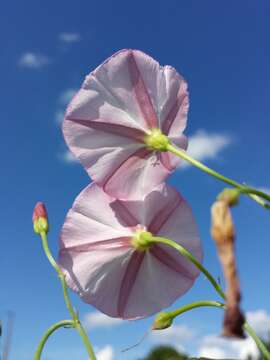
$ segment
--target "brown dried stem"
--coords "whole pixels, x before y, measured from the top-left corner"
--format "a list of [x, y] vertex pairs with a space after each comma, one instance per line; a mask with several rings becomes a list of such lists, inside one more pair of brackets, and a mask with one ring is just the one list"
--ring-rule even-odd
[[241, 298], [240, 285], [236, 265], [235, 248], [234, 244], [235, 240], [235, 230], [229, 206], [231, 205], [226, 199], [222, 199], [215, 202], [212, 207], [211, 211], [212, 215], [212, 223], [211, 234], [216, 243], [218, 253], [223, 269], [226, 285], [226, 308], [223, 325], [223, 335], [227, 337], [237, 337], [244, 338], [243, 325], [245, 321], [244, 317], [240, 309], [240, 302]]

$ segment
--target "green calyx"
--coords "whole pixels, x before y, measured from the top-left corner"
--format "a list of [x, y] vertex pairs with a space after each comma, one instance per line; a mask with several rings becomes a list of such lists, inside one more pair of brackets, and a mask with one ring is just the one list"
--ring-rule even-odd
[[151, 149], [151, 150], [166, 151], [167, 151], [167, 147], [170, 143], [170, 141], [167, 136], [162, 133], [160, 129], [152, 129], [150, 133], [151, 134], [146, 135], [144, 141], [147, 147]]
[[168, 328], [172, 325], [173, 321], [173, 317], [170, 313], [166, 312], [160, 312], [156, 317], [153, 324], [152, 329], [155, 330], [162, 330]]
[[226, 188], [218, 195], [217, 200], [222, 201], [224, 201], [227, 205], [231, 207], [236, 205], [238, 204], [241, 193], [241, 192], [239, 189], [235, 188]]
[[47, 234], [49, 230], [49, 226], [48, 221], [47, 219], [43, 217], [39, 217], [39, 218], [35, 220], [33, 226], [35, 233], [40, 234], [43, 232]]
[[150, 232], [146, 231], [141, 231], [141, 230], [136, 232], [131, 241], [132, 247], [133, 245], [135, 249], [139, 251], [146, 251], [150, 248], [152, 244], [151, 239], [152, 239], [152, 235]]

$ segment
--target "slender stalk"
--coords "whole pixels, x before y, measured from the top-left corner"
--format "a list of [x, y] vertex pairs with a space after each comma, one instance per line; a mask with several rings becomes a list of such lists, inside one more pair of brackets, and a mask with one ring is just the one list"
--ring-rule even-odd
[[[215, 301], [198, 301], [183, 306], [175, 310], [169, 312], [165, 312], [170, 316], [171, 315], [173, 319], [178, 316], [182, 314], [195, 308], [202, 307], [215, 307], [223, 309], [226, 307], [225, 304]], [[254, 341], [258, 347], [265, 358], [265, 359], [270, 360], [270, 354], [268, 350], [264, 344], [251, 327], [247, 322], [245, 322], [244, 327], [244, 328], [249, 335], [249, 336], [253, 338]]]
[[262, 198], [270, 202], [270, 195], [258, 190], [239, 183], [231, 179], [230, 179], [215, 171], [198, 161], [189, 156], [186, 152], [177, 148], [171, 144], [167, 144], [167, 151], [168, 151], [183, 159], [187, 161], [201, 170], [218, 179], [219, 180], [224, 182], [238, 189], [242, 192], [246, 194], [251, 198], [262, 206], [269, 210], [270, 210], [270, 204], [264, 202], [260, 199]]
[[195, 265], [206, 277], [215, 289], [220, 296], [224, 299], [225, 299], [225, 295], [220, 286], [216, 281], [214, 278], [202, 264], [187, 250], [181, 245], [169, 239], [163, 237], [159, 237], [153, 236], [150, 241], [153, 242], [163, 243], [170, 246], [174, 248]]
[[43, 336], [37, 348], [34, 356], [34, 360], [39, 360], [41, 356], [43, 349], [47, 341], [50, 336], [54, 332], [58, 329], [62, 327], [74, 327], [74, 321], [72, 320], [63, 320], [54, 324], [49, 328], [47, 330]]
[[174, 319], [176, 317], [182, 314], [195, 308], [204, 307], [218, 307], [224, 309], [225, 307], [225, 305], [223, 303], [215, 301], [210, 301], [204, 300], [206, 301], [197, 301], [183, 306], [177, 309], [167, 312], [166, 313]]
[[265, 345], [257, 335], [250, 325], [246, 322], [244, 325], [244, 327], [247, 332], [253, 339], [263, 355], [264, 355], [265, 359], [270, 360], [270, 354], [268, 350]]
[[[162, 243], [172, 247], [178, 251], [183, 256], [193, 263], [206, 277], [215, 289], [218, 294], [224, 299], [226, 298], [225, 294], [219, 284], [215, 280], [211, 274], [204, 267], [189, 251], [179, 244], [167, 238], [161, 237], [152, 236], [149, 242], [152, 243]], [[264, 344], [249, 324], [246, 322], [244, 325], [244, 327], [247, 332], [253, 339], [261, 352], [267, 360], [270, 360], [270, 353]], [[225, 305], [218, 302], [213, 301], [208, 303], [207, 301], [208, 305], [206, 305], [206, 302], [196, 302], [192, 304], [187, 305], [184, 307], [174, 311], [168, 313], [175, 317], [182, 313], [190, 310], [193, 308], [202, 306], [213, 306], [222, 308]]]
[[[90, 360], [96, 360], [96, 356], [95, 356], [93, 348], [85, 331], [80, 321], [76, 312], [73, 307], [69, 297], [66, 283], [64, 274], [63, 273], [53, 257], [51, 253], [48, 245], [47, 236], [45, 231], [41, 231], [40, 234], [42, 241], [42, 245], [45, 253], [49, 261], [57, 273], [61, 283], [65, 302], [72, 319], [73, 326], [78, 332], [81, 337], [86, 349]], [[39, 360], [38, 356], [35, 360]]]
[[48, 245], [47, 236], [45, 232], [41, 232], [40, 237], [41, 235], [43, 249], [50, 263], [53, 267], [57, 273], [61, 283], [65, 302], [68, 310], [73, 320], [76, 321], [77, 316], [74, 310], [69, 297], [66, 283], [65, 278], [63, 273], [56, 262], [51, 253]]

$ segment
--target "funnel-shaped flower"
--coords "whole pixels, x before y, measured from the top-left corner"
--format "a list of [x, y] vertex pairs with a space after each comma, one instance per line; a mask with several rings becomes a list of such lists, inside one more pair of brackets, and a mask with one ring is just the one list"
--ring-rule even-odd
[[63, 131], [65, 139], [70, 149], [81, 162], [94, 181], [103, 188], [105, 192], [119, 199], [137, 199], [161, 183], [175, 168], [181, 160], [176, 156], [163, 151], [166, 141], [172, 142], [182, 149], [187, 149], [187, 138], [181, 133], [185, 130], [188, 108], [188, 99], [187, 84], [174, 68], [167, 66], [162, 67], [153, 59], [147, 55], [137, 50], [122, 50], [115, 54], [87, 76], [81, 88], [68, 107], [63, 125]]
[[196, 225], [189, 207], [185, 201], [176, 190], [163, 184], [159, 186], [140, 201], [120, 201], [111, 197], [95, 184], [90, 184], [77, 198], [68, 214], [61, 233], [59, 263], [66, 277], [67, 283], [84, 301], [93, 305], [103, 312], [111, 316], [129, 319], [145, 317], [157, 312], [168, 306], [191, 287], [198, 275], [198, 271], [195, 266], [173, 249], [161, 244], [154, 244], [144, 249], [135, 249], [134, 240], [141, 234], [152, 234], [167, 237], [181, 244], [188, 250], [200, 261], [202, 257], [202, 251]]

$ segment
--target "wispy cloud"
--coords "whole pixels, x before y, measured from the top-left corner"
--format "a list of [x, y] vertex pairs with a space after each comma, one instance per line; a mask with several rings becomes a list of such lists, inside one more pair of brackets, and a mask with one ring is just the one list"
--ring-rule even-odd
[[[232, 143], [232, 139], [229, 135], [216, 133], [209, 133], [204, 130], [199, 130], [193, 135], [189, 138], [189, 145], [187, 153], [192, 157], [200, 161], [204, 161], [210, 159], [214, 159], [218, 157], [222, 150], [226, 148]], [[186, 163], [183, 165], [187, 166], [190, 164]]]
[[[58, 98], [58, 106], [59, 106], [55, 113], [55, 120], [58, 125], [62, 124], [64, 117], [66, 107], [73, 97], [77, 91], [77, 89], [73, 88], [67, 88], [61, 93], [60, 94]], [[79, 162], [78, 161], [69, 150], [65, 150], [65, 151], [58, 154], [58, 158], [62, 161], [68, 164], [71, 164]]]
[[[257, 347], [253, 339], [249, 338], [242, 340], [228, 340], [224, 338], [219, 337], [215, 335], [208, 335], [201, 340], [199, 349], [198, 356], [214, 358], [219, 359], [229, 358], [240, 359], [246, 359], [249, 355], [254, 359], [259, 359], [259, 352]], [[264, 310], [257, 310], [255, 311], [247, 312], [246, 316], [247, 320], [258, 334], [263, 338], [267, 339], [269, 335], [270, 329], [270, 315]]]
[[112, 346], [110, 345], [106, 345], [106, 346], [99, 350], [96, 355], [97, 359], [98, 360], [113, 360], [114, 358], [114, 350]]
[[85, 315], [83, 321], [84, 324], [87, 329], [100, 328], [105, 328], [114, 326], [124, 324], [124, 321], [119, 319], [110, 317], [100, 312], [92, 312]]
[[247, 312], [247, 320], [258, 334], [262, 337], [268, 336], [270, 332], [270, 315], [266, 311], [261, 309], [262, 310], [251, 311], [253, 312]]
[[193, 340], [195, 335], [193, 331], [188, 327], [184, 325], [173, 325], [167, 329], [160, 331], [153, 331], [151, 334], [151, 341], [158, 344], [165, 344], [170, 345], [174, 347], [179, 351], [183, 353], [186, 353], [185, 348], [187, 343]]
[[19, 66], [27, 68], [35, 69], [39, 69], [49, 64], [50, 61], [48, 57], [42, 54], [31, 52], [30, 52], [23, 53], [18, 62]]
[[70, 101], [76, 93], [78, 90], [74, 88], [68, 88], [62, 92], [59, 97], [59, 101], [61, 105], [66, 106]]
[[81, 39], [81, 37], [79, 33], [73, 32], [63, 32], [59, 34], [59, 40], [64, 43], [72, 43], [79, 42]]
[[68, 150], [65, 151], [59, 154], [58, 155], [59, 160], [60, 160], [65, 163], [70, 164], [74, 164], [78, 162], [77, 158]]
[[66, 107], [73, 97], [77, 91], [77, 89], [72, 88], [68, 88], [65, 90], [60, 94], [58, 99], [59, 107], [56, 111], [55, 114], [55, 119], [57, 124], [61, 124], [64, 118]]
[[247, 359], [249, 355], [253, 359], [257, 359], [259, 355], [259, 352], [252, 338], [248, 338], [243, 340], [239, 340], [227, 339], [214, 335], [208, 335], [203, 338], [198, 352], [198, 356], [202, 357], [206, 357], [218, 359], [224, 359], [228, 358], [239, 359]]
[[163, 343], [174, 343], [172, 344], [184, 342], [191, 340], [194, 336], [194, 334], [192, 330], [188, 327], [184, 325], [173, 325], [167, 329], [160, 331], [154, 331], [151, 333], [151, 337], [154, 342]]
[[56, 123], [60, 125], [63, 121], [65, 113], [66, 112], [62, 109], [58, 109], [55, 113], [55, 117]]

